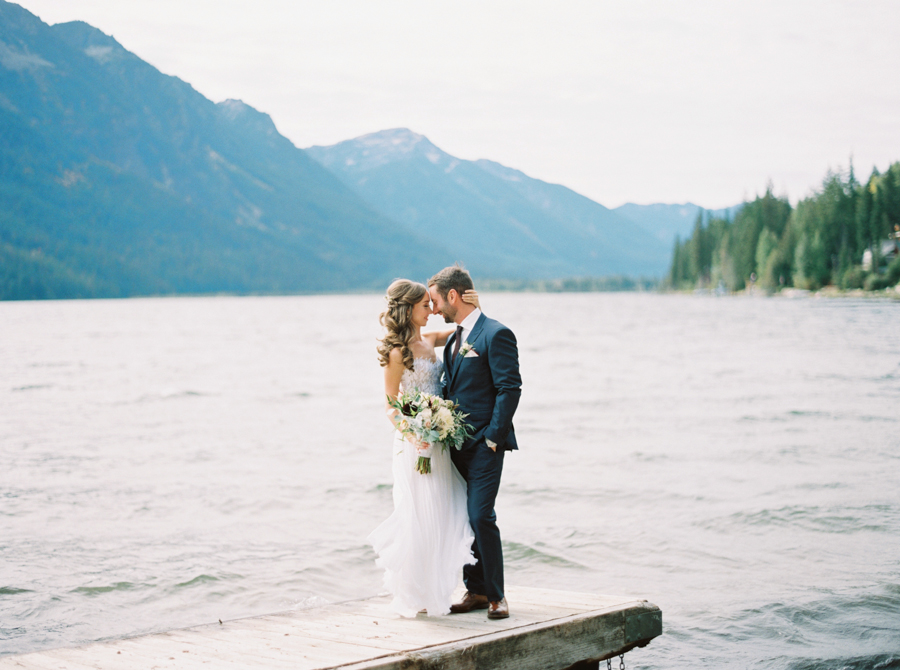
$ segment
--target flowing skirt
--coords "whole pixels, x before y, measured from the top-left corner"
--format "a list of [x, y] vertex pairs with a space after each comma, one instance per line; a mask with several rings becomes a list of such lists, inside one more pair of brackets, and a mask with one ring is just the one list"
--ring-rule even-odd
[[432, 473], [423, 475], [414, 470], [418, 454], [414, 446], [395, 433], [393, 465], [393, 492], [394, 512], [369, 535], [368, 539], [378, 556], [376, 564], [384, 569], [384, 587], [394, 598], [390, 608], [402, 616], [413, 617], [423, 608], [430, 615], [448, 614], [452, 595], [460, 581], [463, 565], [476, 563], [472, 553], [473, 535], [468, 519], [466, 499], [466, 483], [451, 462], [449, 450], [432, 449]]

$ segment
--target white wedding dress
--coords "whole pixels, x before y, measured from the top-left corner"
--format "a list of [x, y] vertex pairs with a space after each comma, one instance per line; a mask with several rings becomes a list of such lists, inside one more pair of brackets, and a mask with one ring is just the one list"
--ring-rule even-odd
[[[468, 519], [466, 501], [466, 483], [451, 462], [449, 450], [433, 448], [431, 458], [432, 473], [423, 475], [414, 470], [418, 455], [416, 448], [395, 431], [393, 446], [393, 492], [394, 512], [369, 535], [368, 539], [378, 556], [376, 564], [384, 569], [384, 586], [393, 597], [391, 609], [402, 616], [413, 617], [423, 608], [430, 615], [449, 614], [452, 595], [460, 581], [463, 565], [475, 563], [472, 552], [473, 535]], [[441, 394], [440, 380], [443, 367], [439, 360], [415, 358], [413, 370], [405, 370], [401, 379], [401, 390], [416, 390], [437, 395]]]

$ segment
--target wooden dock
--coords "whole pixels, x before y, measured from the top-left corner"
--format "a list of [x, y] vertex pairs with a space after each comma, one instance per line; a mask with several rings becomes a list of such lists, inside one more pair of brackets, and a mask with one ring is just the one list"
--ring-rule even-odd
[[332, 668], [350, 670], [552, 670], [597, 668], [597, 662], [645, 645], [662, 632], [661, 610], [644, 600], [527, 588], [508, 588], [511, 618], [496, 621], [488, 620], [485, 611], [439, 617], [399, 618], [387, 611], [389, 599], [384, 596], [323, 606], [318, 608], [236, 620], [82, 646], [0, 657], [0, 670], [102, 670], [211, 669], [234, 670], [320, 670]]

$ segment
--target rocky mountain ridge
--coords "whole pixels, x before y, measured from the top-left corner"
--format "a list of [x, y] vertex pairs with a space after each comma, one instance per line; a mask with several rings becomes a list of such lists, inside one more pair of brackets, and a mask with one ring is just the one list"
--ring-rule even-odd
[[670, 249], [638, 225], [603, 206], [560, 185], [550, 184], [490, 160], [468, 161], [450, 155], [419, 134], [407, 129], [392, 129], [374, 133], [326, 147], [312, 146], [305, 150], [378, 211], [442, 245], [480, 275], [501, 278], [548, 278], [613, 275], [617, 274], [659, 276], [664, 272]]
[[48, 26], [18, 5], [0, 1], [0, 298], [125, 296], [167, 293], [323, 291], [381, 287], [396, 275], [423, 276], [448, 258], [439, 245], [426, 244], [410, 230], [403, 235], [429, 252], [413, 256], [391, 241], [401, 225], [382, 216], [278, 132], [270, 117], [237, 100], [214, 104], [180, 79], [162, 74], [100, 31], [82, 22]]

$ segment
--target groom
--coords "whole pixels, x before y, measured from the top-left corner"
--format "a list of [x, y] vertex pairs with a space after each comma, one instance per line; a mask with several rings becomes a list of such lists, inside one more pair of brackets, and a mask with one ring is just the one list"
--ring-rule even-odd
[[503, 564], [501, 541], [494, 508], [502, 471], [504, 451], [517, 449], [512, 421], [522, 391], [516, 340], [509, 328], [483, 315], [479, 309], [461, 299], [462, 294], [474, 286], [468, 271], [458, 266], [444, 268], [427, 282], [435, 314], [442, 314], [446, 322], [457, 324], [456, 332], [450, 336], [444, 349], [444, 395], [460, 406], [475, 434], [457, 450], [451, 450], [452, 461], [467, 483], [467, 509], [475, 539], [473, 550], [477, 564], [464, 566], [464, 581], [468, 591], [462, 601], [451, 606], [451, 613], [463, 613], [478, 609], [488, 609], [488, 618], [501, 619], [510, 616], [504, 593]]

